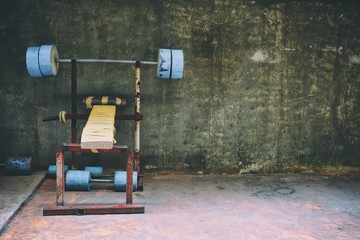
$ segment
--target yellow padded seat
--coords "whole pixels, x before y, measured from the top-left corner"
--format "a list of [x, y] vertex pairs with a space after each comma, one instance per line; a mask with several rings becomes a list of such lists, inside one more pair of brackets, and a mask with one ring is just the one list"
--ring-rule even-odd
[[116, 106], [100, 105], [94, 105], [92, 109], [87, 122], [82, 132], [81, 141], [81, 149], [112, 149], [115, 141], [114, 137], [116, 129], [114, 128], [116, 110]]

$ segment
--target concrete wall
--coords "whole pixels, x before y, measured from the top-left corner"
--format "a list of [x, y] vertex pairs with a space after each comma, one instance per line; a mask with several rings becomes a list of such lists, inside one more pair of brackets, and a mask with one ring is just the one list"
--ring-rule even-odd
[[[150, 171], [225, 172], [272, 171], [330, 166], [360, 166], [360, 125], [359, 121], [360, 99], [360, 49], [359, 4], [357, 0], [349, 1], [275, 1], [264, 0], [252, 1], [238, 0], [189, 1], [153, 0], [143, 1], [59, 0], [55, 1], [35, 0], [15, 0], [1, 2], [0, 15], [0, 109], [0, 157], [2, 162], [7, 156], [32, 156], [42, 166], [54, 163], [56, 150], [62, 143], [70, 140], [70, 126], [55, 122], [42, 123], [43, 116], [55, 115], [61, 110], [70, 111], [70, 66], [62, 64], [57, 77], [33, 79], [28, 76], [25, 65], [25, 52], [28, 45], [57, 44], [61, 58], [102, 58], [156, 60], [158, 48], [181, 48], [185, 54], [185, 75], [183, 81], [165, 81], [156, 79], [156, 67], [142, 67], [142, 111], [144, 118], [141, 127], [141, 148], [142, 166]], [[95, 94], [116, 95], [129, 98], [131, 104], [120, 111], [133, 113], [134, 83], [133, 65], [79, 65], [78, 75], [80, 96]], [[133, 122], [116, 123], [118, 143], [133, 146]], [[83, 158], [96, 159], [106, 163], [108, 157], [88, 156]], [[79, 112], [86, 112], [81, 106], [79, 98]]]

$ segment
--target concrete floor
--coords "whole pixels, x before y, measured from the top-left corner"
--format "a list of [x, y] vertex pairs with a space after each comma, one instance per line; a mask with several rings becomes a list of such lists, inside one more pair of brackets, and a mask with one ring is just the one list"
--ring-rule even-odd
[[[17, 215], [11, 222], [3, 233], [0, 239], [160, 239], [317, 239], [329, 240], [334, 239], [360, 239], [360, 175], [341, 175], [293, 174], [223, 176], [207, 175], [190, 176], [186, 175], [178, 175], [146, 176], [145, 181], [145, 191], [134, 193], [134, 204], [145, 205], [145, 214], [118, 215], [78, 216], [54, 216], [46, 217], [42, 216], [42, 207], [47, 206], [54, 206], [55, 198], [55, 181], [49, 179], [44, 182], [34, 197]], [[118, 203], [118, 197], [123, 204], [126, 196], [122, 193], [114, 193], [107, 190], [99, 190], [88, 192], [66, 192], [66, 204], [79, 203]]]
[[38, 187], [41, 183], [45, 176], [45, 171], [41, 172], [36, 172], [31, 175], [19, 176], [6, 175], [2, 173], [0, 175], [0, 234], [6, 226], [16, 214], [18, 210], [22, 207], [25, 202], [30, 199], [33, 193]]

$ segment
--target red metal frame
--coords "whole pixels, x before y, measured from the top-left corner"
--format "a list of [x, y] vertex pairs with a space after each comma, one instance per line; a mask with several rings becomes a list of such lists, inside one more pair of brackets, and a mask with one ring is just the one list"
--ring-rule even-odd
[[100, 205], [78, 206], [64, 206], [65, 190], [64, 158], [64, 152], [68, 151], [73, 152], [92, 152], [91, 149], [82, 149], [80, 144], [76, 143], [71, 143], [67, 144], [63, 144], [61, 148], [56, 155], [56, 199], [56, 207], [43, 208], [43, 216], [60, 215], [75, 215], [98, 214], [117, 214], [144, 213], [144, 206], [132, 205], [133, 185], [132, 187], [133, 177], [133, 169], [134, 153], [125, 145], [114, 145], [113, 149], [98, 149], [97, 151], [100, 153], [123, 154], [127, 154], [127, 164], [126, 204], [112, 205]]
[[144, 213], [144, 207], [126, 204], [121, 204], [117, 205], [100, 205], [82, 206], [78, 206], [50, 207], [45, 210], [44, 209], [43, 216], [66, 215], [86, 215], [109, 214], [131, 214]]

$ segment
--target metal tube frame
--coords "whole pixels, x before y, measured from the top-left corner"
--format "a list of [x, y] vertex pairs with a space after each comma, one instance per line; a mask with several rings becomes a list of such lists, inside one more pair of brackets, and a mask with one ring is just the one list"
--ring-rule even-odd
[[[71, 61], [71, 114], [77, 114], [77, 62], [74, 58]], [[76, 119], [72, 119], [71, 122], [71, 143], [76, 143], [77, 139], [77, 123]], [[77, 167], [76, 153], [72, 151], [71, 156], [71, 169], [76, 169]]]
[[[135, 167], [138, 173], [138, 189], [139, 191], [143, 191], [143, 180], [144, 176], [141, 172], [140, 163], [140, 120], [136, 120], [135, 123], [135, 148], [134, 155]], [[135, 115], [140, 115], [140, 81], [141, 79], [140, 74], [140, 70], [141, 64], [138, 60], [135, 64]]]
[[[143, 120], [143, 116], [140, 114], [118, 114], [118, 112], [115, 116], [115, 120]], [[89, 116], [89, 113], [79, 113], [75, 114], [67, 113], [65, 115], [65, 119], [68, 120], [76, 119], [77, 120], [87, 120]], [[58, 115], [56, 116], [50, 116], [44, 117], [42, 121], [46, 122], [49, 121], [59, 121], [59, 117]]]

